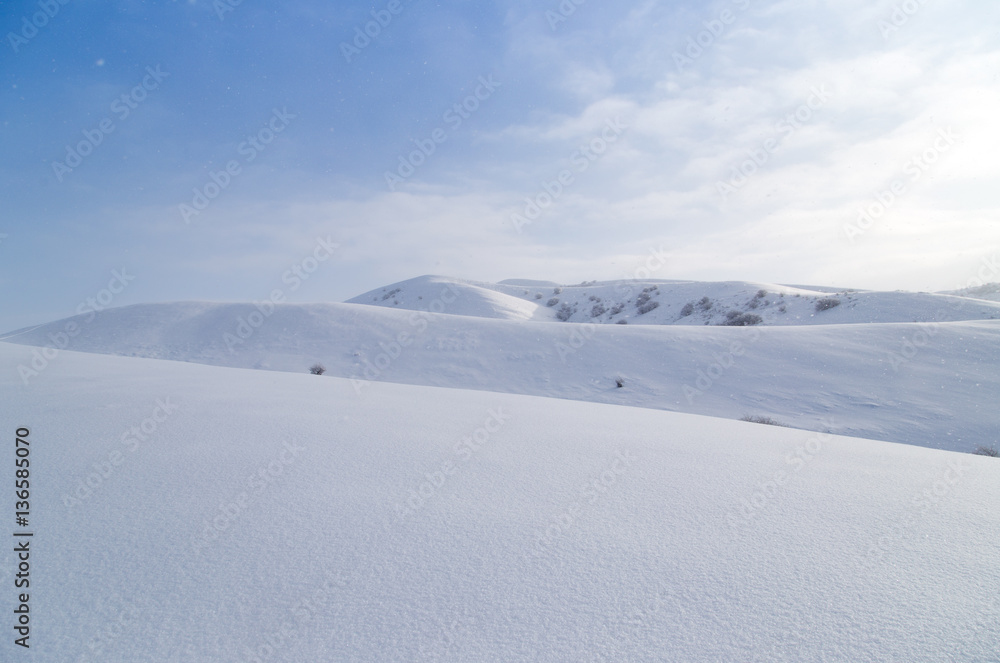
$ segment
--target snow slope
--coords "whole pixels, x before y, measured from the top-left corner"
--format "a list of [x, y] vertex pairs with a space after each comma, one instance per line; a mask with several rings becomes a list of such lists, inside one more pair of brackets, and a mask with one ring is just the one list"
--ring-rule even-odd
[[[978, 456], [637, 408], [487, 392], [375, 383], [358, 395], [349, 380], [63, 351], [39, 380], [23, 385], [14, 368], [31, 359], [33, 348], [0, 342], [0, 426], [10, 443], [16, 427], [30, 428], [32, 485], [31, 659], [40, 662], [431, 661], [924, 661], [987, 662], [1000, 660], [1000, 461]], [[15, 556], [8, 545], [0, 554], [0, 580], [9, 612]], [[10, 635], [0, 643], [0, 661], [16, 656]], [[12, 474], [2, 472], [0, 490], [10, 495]]]
[[[570, 324], [429, 313], [353, 304], [272, 305], [192, 303], [126, 306], [45, 325], [6, 337], [9, 342], [38, 346], [27, 361], [11, 368], [24, 385], [49, 381], [45, 345], [90, 352], [190, 361], [225, 366], [303, 372], [316, 361], [325, 365], [329, 375], [355, 379], [354, 388], [363, 394], [375, 380], [557, 397], [738, 418], [744, 415], [769, 416], [795, 427], [963, 451], [1000, 442], [1000, 320], [935, 323], [861, 324], [752, 327]], [[432, 292], [435, 301], [449, 291], [443, 286]], [[617, 377], [624, 379], [624, 389], [614, 388]]]

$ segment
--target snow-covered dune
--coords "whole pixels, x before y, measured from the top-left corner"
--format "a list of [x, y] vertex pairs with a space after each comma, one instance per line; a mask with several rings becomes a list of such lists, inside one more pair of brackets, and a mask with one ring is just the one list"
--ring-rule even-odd
[[[52, 380], [46, 367], [61, 360], [52, 348], [187, 361], [225, 366], [304, 372], [317, 361], [326, 367], [328, 376], [354, 378], [353, 387], [363, 394], [374, 380], [517, 393], [620, 404], [737, 418], [746, 415], [768, 416], [797, 427], [961, 451], [1000, 442], [1000, 321], [750, 327], [575, 324], [492, 319], [349, 304], [276, 305], [176, 303], [127, 306], [59, 321], [7, 337], [8, 342], [37, 346], [25, 361], [10, 368], [23, 385]], [[449, 292], [445, 285], [434, 296]]]
[[[0, 342], [0, 426], [10, 443], [17, 428], [30, 429], [32, 486], [31, 659], [47, 663], [410, 661], [937, 661], [996, 662], [1000, 630], [1000, 460], [971, 455], [637, 408], [487, 392], [377, 383], [358, 393], [349, 380], [63, 351], [40, 379], [24, 386], [15, 367], [31, 360], [34, 348]], [[10, 588], [17, 561], [11, 545], [0, 552], [0, 583]], [[0, 660], [14, 660], [11, 636], [0, 643]], [[12, 495], [12, 472], [3, 472], [0, 490]]]

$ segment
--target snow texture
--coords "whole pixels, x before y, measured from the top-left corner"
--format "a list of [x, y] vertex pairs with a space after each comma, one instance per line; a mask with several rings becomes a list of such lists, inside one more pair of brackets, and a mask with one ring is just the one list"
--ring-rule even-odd
[[[35, 519], [32, 660], [49, 662], [426, 661], [997, 661], [1000, 638], [1000, 462], [993, 458], [640, 408], [479, 391], [372, 382], [360, 395], [347, 379], [62, 351], [36, 380], [24, 386], [15, 367], [31, 360], [33, 347], [0, 343], [1, 430], [31, 427]], [[9, 550], [0, 554], [0, 581], [9, 588], [15, 561]], [[11, 637], [0, 644], [0, 659], [12, 660]], [[4, 472], [0, 490], [10, 493], [10, 473]]]

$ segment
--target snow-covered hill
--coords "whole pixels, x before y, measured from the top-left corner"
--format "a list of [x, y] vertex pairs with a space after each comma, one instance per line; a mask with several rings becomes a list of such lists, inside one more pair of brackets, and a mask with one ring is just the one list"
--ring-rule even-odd
[[921, 293], [842, 290], [812, 286], [792, 286], [744, 282], [709, 282], [654, 280], [587, 282], [576, 285], [559, 285], [541, 281], [511, 280], [495, 284], [434, 276], [424, 276], [379, 288], [349, 300], [350, 303], [506, 319], [631, 324], [727, 325], [734, 326], [925, 322], [1000, 319], [1000, 302], [991, 302], [975, 294]]
[[[790, 426], [961, 451], [1000, 443], [1000, 370], [1000, 320], [929, 323], [882, 323], [754, 327], [588, 324], [461, 315], [468, 291], [453, 290], [453, 282], [425, 284], [428, 288], [417, 300], [438, 313], [353, 304], [274, 305], [191, 303], [134, 305], [68, 319], [5, 336], [9, 342], [36, 346], [28, 360], [12, 368], [23, 385], [49, 381], [48, 365], [60, 362], [58, 349], [177, 360], [226, 366], [304, 372], [317, 361], [326, 367], [328, 376], [350, 377], [357, 393], [364, 393], [375, 380], [557, 397], [738, 418], [745, 415], [771, 417]], [[473, 310], [488, 300], [479, 289], [472, 291]], [[917, 309], [912, 317], [933, 319], [932, 308]]]
[[374, 290], [350, 299], [348, 303], [366, 304], [418, 311], [425, 311], [458, 315], [515, 320], [528, 320], [532, 319], [555, 320], [555, 313], [544, 308], [540, 302], [506, 292], [512, 289], [486, 283], [479, 283], [437, 276], [423, 276]]
[[978, 286], [972, 286], [958, 290], [950, 291], [941, 294], [949, 294], [969, 298], [993, 301], [1000, 301], [1000, 283], [988, 283]]
[[[991, 458], [652, 410], [496, 393], [374, 383], [359, 394], [349, 380], [70, 352], [60, 353], [39, 380], [23, 385], [15, 367], [31, 361], [33, 348], [0, 342], [0, 431], [28, 428], [31, 447], [31, 660], [47, 663], [83, 662], [522, 661], [996, 661], [1000, 630], [1000, 461]], [[17, 556], [9, 545], [0, 554], [0, 583], [10, 588]], [[0, 645], [0, 660], [15, 659], [10, 635]], [[0, 490], [12, 495], [13, 473], [2, 472]]]

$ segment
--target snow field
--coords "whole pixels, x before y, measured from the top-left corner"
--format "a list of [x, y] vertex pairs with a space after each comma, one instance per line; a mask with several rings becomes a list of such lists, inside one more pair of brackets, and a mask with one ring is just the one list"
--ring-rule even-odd
[[[632, 407], [480, 391], [374, 383], [359, 396], [347, 379], [64, 352], [38, 381], [24, 386], [14, 369], [33, 349], [0, 342], [0, 387], [5, 395], [0, 430], [31, 427], [36, 521], [35, 658], [41, 661], [613, 660], [756, 661], [997, 661], [1000, 573], [1000, 465], [994, 458]], [[110, 465], [114, 468], [85, 501], [67, 506], [63, 497]], [[414, 492], [424, 500], [406, 516], [398, 510]], [[11, 554], [4, 554], [0, 575], [10, 574]]]

